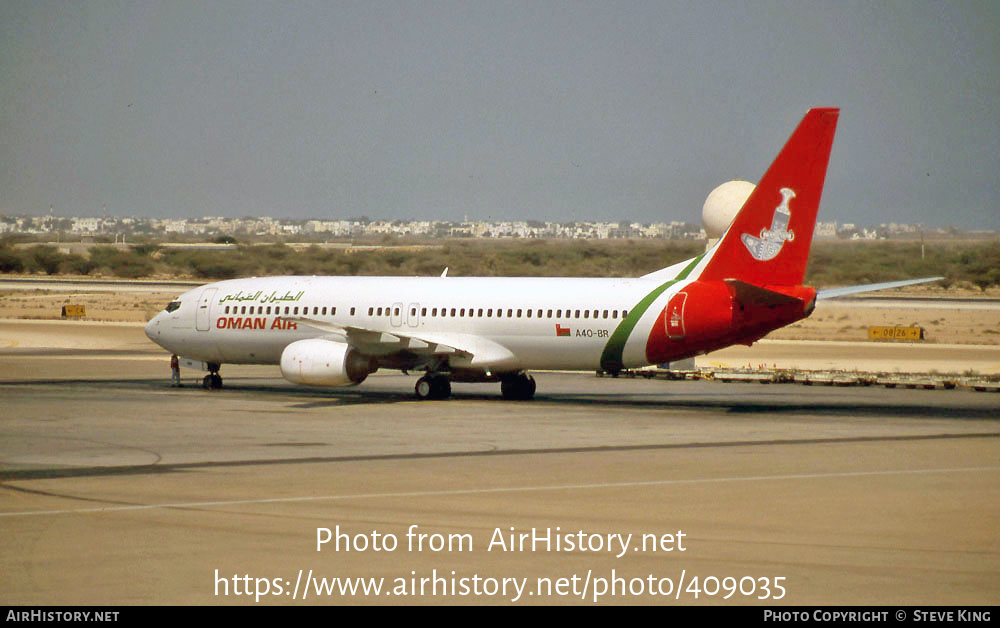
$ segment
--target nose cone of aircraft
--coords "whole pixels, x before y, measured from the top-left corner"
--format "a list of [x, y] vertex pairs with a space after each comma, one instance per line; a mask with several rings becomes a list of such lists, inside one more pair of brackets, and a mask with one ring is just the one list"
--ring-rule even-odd
[[158, 314], [149, 321], [145, 327], [145, 333], [150, 340], [159, 344], [161, 316], [161, 314]]

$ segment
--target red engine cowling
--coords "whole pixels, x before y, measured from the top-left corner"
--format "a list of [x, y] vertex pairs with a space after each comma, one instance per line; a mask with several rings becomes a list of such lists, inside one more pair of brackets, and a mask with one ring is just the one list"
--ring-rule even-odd
[[648, 362], [655, 364], [684, 358], [701, 352], [704, 347], [713, 347], [717, 341], [732, 334], [734, 319], [734, 300], [730, 289], [722, 282], [708, 282], [698, 281], [690, 284], [671, 297], [666, 308], [662, 311], [647, 340], [646, 353]]
[[378, 369], [374, 358], [362, 355], [345, 343], [321, 339], [307, 339], [291, 343], [282, 352], [280, 366], [283, 377], [294, 383], [321, 386], [343, 386], [361, 383], [369, 374]]

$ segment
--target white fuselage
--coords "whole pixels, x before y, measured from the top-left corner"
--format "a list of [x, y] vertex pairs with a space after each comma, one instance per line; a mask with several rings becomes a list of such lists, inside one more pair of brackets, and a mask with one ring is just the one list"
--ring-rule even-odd
[[[159, 313], [147, 326], [147, 335], [163, 347], [186, 358], [214, 363], [277, 364], [286, 345], [306, 338], [343, 337], [329, 330], [336, 327], [404, 335], [424, 341], [457, 347], [474, 354], [463, 363], [461, 357], [452, 358], [452, 366], [511, 371], [526, 369], [598, 369], [608, 340], [632, 307], [663, 283], [663, 277], [631, 279], [574, 278], [358, 277], [285, 276], [230, 280], [199, 287], [179, 297], [176, 309]], [[638, 322], [623, 355], [626, 365], [645, 365], [644, 345], [649, 328], [666, 299], [684, 284], [682, 280], [660, 295]], [[371, 346], [371, 354], [391, 352], [393, 339], [387, 336]], [[302, 319], [330, 326], [316, 326]]]

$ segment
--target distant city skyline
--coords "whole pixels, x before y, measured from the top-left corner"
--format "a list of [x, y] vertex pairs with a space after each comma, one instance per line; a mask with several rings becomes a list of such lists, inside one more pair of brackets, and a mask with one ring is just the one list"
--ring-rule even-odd
[[864, 225], [899, 223], [1000, 230], [1000, 73], [1000, 2], [881, 2], [550, 2], [272, 3], [232, 0], [149, 3], [94, 0], [83, 3], [0, 3], [0, 214], [75, 216], [125, 216], [191, 218], [203, 216], [339, 219], [365, 215], [377, 220], [612, 221], [700, 223], [702, 202], [716, 185], [731, 179], [758, 180], [810, 105], [842, 107], [819, 220]]
[[[196, 218], [102, 217], [10, 216], [0, 215], [0, 234], [36, 236], [58, 234], [57, 242], [91, 241], [95, 237], [113, 238], [124, 243], [126, 236], [144, 238], [197, 237], [209, 242], [221, 236], [237, 236], [253, 240], [260, 237], [321, 239], [341, 239], [394, 237], [502, 239], [510, 238], [575, 239], [659, 239], [680, 240], [705, 239], [707, 235], [701, 224], [682, 221], [644, 223], [619, 221], [484, 221], [380, 220], [363, 217], [335, 220], [258, 217], [204, 217]], [[996, 230], [968, 231], [904, 223], [862, 224], [817, 221], [814, 230], [815, 238], [865, 240], [895, 239], [912, 240], [918, 237], [997, 237]]]

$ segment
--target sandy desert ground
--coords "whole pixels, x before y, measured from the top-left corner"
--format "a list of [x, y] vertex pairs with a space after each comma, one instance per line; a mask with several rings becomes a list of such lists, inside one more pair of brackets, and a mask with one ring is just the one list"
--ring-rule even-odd
[[869, 326], [919, 326], [925, 329], [925, 343], [944, 344], [1000, 345], [1000, 306], [995, 309], [962, 309], [944, 304], [939, 307], [912, 308], [898, 307], [858, 307], [847, 301], [827, 301], [819, 303], [816, 310], [809, 318], [772, 333], [768, 337], [773, 339], [804, 340], [867, 341]]

